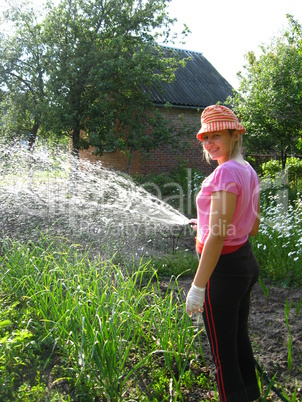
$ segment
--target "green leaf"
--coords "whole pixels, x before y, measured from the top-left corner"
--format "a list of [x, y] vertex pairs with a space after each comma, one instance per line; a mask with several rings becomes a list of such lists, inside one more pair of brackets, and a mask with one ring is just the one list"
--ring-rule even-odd
[[[0, 328], [2, 328], [7, 327], [12, 325], [12, 322], [9, 320], [4, 320], [0, 322]], [[1, 340], [0, 342], [1, 344]]]

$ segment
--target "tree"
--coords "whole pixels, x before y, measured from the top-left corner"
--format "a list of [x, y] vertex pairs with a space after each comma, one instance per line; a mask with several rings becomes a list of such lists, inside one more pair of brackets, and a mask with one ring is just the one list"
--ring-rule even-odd
[[171, 35], [171, 26], [174, 21], [166, 12], [167, 0], [63, 0], [56, 8], [50, 0], [47, 5], [46, 15], [39, 15], [25, 2], [18, 7], [12, 6], [6, 14], [7, 19], [14, 24], [13, 34], [2, 36], [0, 43], [0, 55], [1, 65], [0, 72], [1, 88], [5, 94], [2, 116], [13, 135], [30, 133], [30, 145], [34, 143], [38, 132], [54, 133], [58, 136], [72, 137], [73, 153], [77, 155], [81, 147], [95, 146], [97, 153], [101, 154], [106, 148], [128, 151], [130, 155], [136, 149], [152, 149], [171, 139], [171, 131], [167, 122], [151, 103], [149, 94], [151, 89], [160, 85], [161, 81], [171, 81], [174, 77], [174, 71], [182, 64], [172, 52], [156, 43], [159, 39], [164, 43]]
[[43, 40], [43, 29], [38, 21], [39, 16], [34, 9], [26, 2], [18, 6], [12, 6], [5, 14], [5, 22], [10, 22], [12, 26], [9, 34], [2, 33], [0, 39], [0, 88], [2, 91], [0, 117], [3, 131], [9, 138], [22, 137], [26, 136], [28, 138], [29, 148], [32, 149], [36, 139], [39, 128], [44, 120], [47, 112], [45, 90], [45, 72], [46, 74], [44, 43]]
[[[158, 45], [156, 41], [161, 35], [164, 41], [169, 37], [171, 20], [165, 11], [167, 0], [63, 0], [58, 7], [54, 8], [48, 13], [45, 23], [47, 34], [49, 69], [48, 90], [51, 95], [50, 101], [52, 129], [72, 136], [73, 151], [76, 155], [81, 147], [93, 145], [100, 155], [107, 148], [132, 151], [139, 149], [153, 149], [172, 137], [167, 123], [156, 110], [150, 100], [149, 91], [163, 81], [168, 81], [174, 79], [174, 72], [180, 63], [173, 53]], [[145, 134], [148, 126], [148, 135]]]
[[262, 53], [258, 59], [252, 51], [246, 55], [247, 65], [243, 66], [246, 74], [239, 73], [240, 85], [238, 92], [234, 94], [234, 98], [228, 102], [234, 105], [236, 110], [247, 130], [247, 140], [248, 146], [261, 152], [279, 152], [284, 171], [288, 155], [296, 151], [302, 129], [301, 113], [302, 109], [302, 26], [288, 14], [289, 29], [279, 37], [272, 40], [271, 44], [261, 47]]

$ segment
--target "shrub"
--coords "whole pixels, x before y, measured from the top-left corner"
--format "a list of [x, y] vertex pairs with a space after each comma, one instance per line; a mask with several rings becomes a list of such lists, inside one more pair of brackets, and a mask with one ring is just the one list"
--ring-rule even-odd
[[297, 187], [299, 182], [301, 182], [302, 178], [302, 160], [298, 158], [293, 157], [289, 157], [287, 161], [287, 171], [289, 183], [295, 187]]
[[273, 181], [275, 180], [277, 175], [279, 175], [282, 169], [281, 161], [279, 160], [270, 160], [266, 162], [265, 162], [261, 165], [263, 178], [264, 177], [269, 178]]
[[286, 180], [288, 185], [295, 188], [302, 182], [302, 160], [298, 158], [294, 157], [290, 157], [287, 159], [285, 171], [285, 176], [281, 176], [282, 169], [281, 160], [271, 160], [266, 162], [262, 164], [262, 171], [263, 177], [268, 178], [273, 181], [278, 181], [281, 177], [282, 184], [286, 184]]

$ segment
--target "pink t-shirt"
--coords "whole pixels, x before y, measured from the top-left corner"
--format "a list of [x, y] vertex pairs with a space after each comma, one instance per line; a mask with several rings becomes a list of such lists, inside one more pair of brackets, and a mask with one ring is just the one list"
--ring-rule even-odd
[[[246, 242], [249, 234], [254, 224], [257, 215], [257, 211], [260, 188], [259, 178], [254, 170], [247, 162], [243, 164], [233, 160], [229, 160], [216, 168], [211, 175], [210, 175], [203, 181], [201, 189], [196, 198], [198, 224], [197, 229], [197, 241], [203, 245], [209, 233], [209, 220], [211, 200], [211, 196], [213, 192], [225, 191], [233, 193], [237, 195], [236, 206], [232, 221], [228, 229], [222, 220], [218, 226], [211, 229], [218, 234], [227, 235], [224, 246], [233, 246], [240, 245]], [[217, 193], [217, 197], [223, 197], [223, 193]]]

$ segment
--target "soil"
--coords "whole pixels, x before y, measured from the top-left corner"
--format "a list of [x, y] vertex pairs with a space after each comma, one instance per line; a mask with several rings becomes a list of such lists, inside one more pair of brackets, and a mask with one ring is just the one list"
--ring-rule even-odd
[[[267, 298], [260, 284], [256, 284], [253, 289], [251, 296], [251, 306], [249, 324], [249, 332], [253, 347], [255, 358], [269, 379], [270, 379], [276, 374], [274, 385], [280, 391], [279, 385], [285, 390], [289, 400], [302, 401], [302, 305], [300, 311], [298, 307], [302, 297], [302, 289], [286, 289], [271, 285], [267, 285], [269, 293]], [[213, 373], [213, 366], [210, 354], [208, 342], [205, 333], [202, 331], [202, 351], [210, 373]], [[186, 402], [201, 401], [205, 401], [209, 400], [201, 390], [195, 389], [183, 394]], [[186, 295], [192, 282], [192, 278], [180, 279], [178, 282]], [[288, 354], [289, 332], [290, 330], [292, 346], [292, 368], [288, 369]], [[285, 308], [287, 299], [289, 303], [293, 302], [289, 315], [289, 331], [288, 330], [285, 318]], [[283, 400], [272, 390], [266, 401], [278, 401]], [[296, 399], [291, 399], [295, 389], [296, 387]], [[264, 380], [264, 386], [267, 386]]]

